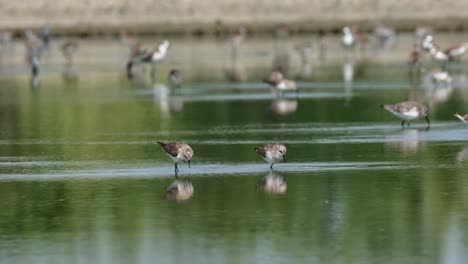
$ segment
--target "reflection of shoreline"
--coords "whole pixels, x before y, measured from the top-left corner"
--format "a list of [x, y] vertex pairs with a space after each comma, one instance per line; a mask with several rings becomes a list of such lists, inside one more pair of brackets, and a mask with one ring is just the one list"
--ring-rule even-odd
[[191, 199], [193, 195], [194, 189], [192, 184], [190, 180], [175, 180], [175, 181], [171, 183], [161, 195], [162, 198], [166, 200], [181, 201], [183, 201]]
[[267, 193], [274, 194], [282, 194], [286, 193], [287, 189], [287, 181], [286, 183], [285, 178], [283, 175], [276, 171], [270, 171], [269, 173], [262, 178], [257, 182], [257, 188]]

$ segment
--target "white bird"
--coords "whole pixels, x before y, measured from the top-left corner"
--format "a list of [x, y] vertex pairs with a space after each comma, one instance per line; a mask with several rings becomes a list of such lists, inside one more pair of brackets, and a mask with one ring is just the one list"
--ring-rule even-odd
[[341, 42], [344, 48], [349, 49], [353, 48], [355, 44], [356, 41], [354, 36], [352, 32], [350, 27], [346, 26], [342, 29], [342, 31]]

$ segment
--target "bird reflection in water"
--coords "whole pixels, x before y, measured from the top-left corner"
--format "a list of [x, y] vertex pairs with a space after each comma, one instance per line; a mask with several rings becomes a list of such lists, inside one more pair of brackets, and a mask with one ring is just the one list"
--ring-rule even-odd
[[176, 93], [176, 89], [169, 89], [166, 85], [159, 83], [155, 83], [153, 86], [153, 100], [155, 104], [159, 106], [162, 114], [167, 114], [178, 113], [183, 110], [184, 103], [183, 98]]
[[456, 160], [460, 163], [462, 163], [468, 161], [468, 147], [464, 147], [461, 151], [458, 152], [456, 156]]
[[232, 33], [228, 40], [230, 48], [230, 59], [229, 63], [225, 68], [225, 74], [227, 79], [233, 82], [243, 82], [247, 80], [247, 76], [246, 73], [245, 68], [241, 60], [240, 49], [245, 38], [246, 34], [246, 28], [241, 27]]
[[405, 153], [416, 153], [421, 145], [423, 145], [423, 143], [420, 139], [420, 134], [419, 136], [420, 131], [416, 129], [401, 129], [397, 134], [393, 135], [391, 135], [389, 139], [392, 141], [387, 143], [386, 142], [386, 146], [393, 149], [397, 149]]
[[276, 171], [270, 171], [269, 173], [262, 178], [257, 182], [257, 188], [265, 192], [265, 193], [274, 194], [282, 194], [286, 193], [287, 189], [287, 183], [284, 176], [278, 172]]
[[304, 79], [307, 79], [311, 77], [313, 72], [312, 69], [312, 61], [313, 45], [311, 41], [306, 41], [304, 42], [299, 44], [294, 47], [295, 51], [299, 55], [301, 64], [300, 67], [300, 72], [299, 76]]
[[296, 100], [290, 100], [278, 98], [274, 100], [273, 101], [270, 107], [271, 111], [275, 114], [280, 115], [285, 115], [293, 113], [297, 111], [298, 105], [298, 101]]
[[284, 25], [279, 25], [276, 29], [274, 36], [273, 49], [273, 56], [272, 69], [281, 69], [282, 74], [288, 75], [289, 70], [290, 66], [290, 46], [287, 41], [289, 34], [289, 30], [288, 26], [283, 24]]
[[166, 200], [177, 201], [185, 201], [190, 199], [193, 197], [194, 189], [192, 183], [190, 179], [177, 179], [176, 175], [176, 180], [169, 185], [166, 189], [161, 195], [162, 198]]
[[342, 75], [344, 84], [344, 88], [346, 97], [346, 101], [348, 104], [352, 96], [353, 83], [355, 71], [354, 73], [354, 64], [353, 60], [347, 60], [343, 63], [342, 70]]
[[78, 77], [78, 73], [74, 66], [73, 61], [73, 55], [77, 52], [78, 48], [78, 44], [76, 41], [72, 40], [66, 40], [60, 47], [61, 50], [65, 60], [64, 70], [62, 75], [65, 81], [75, 81]]

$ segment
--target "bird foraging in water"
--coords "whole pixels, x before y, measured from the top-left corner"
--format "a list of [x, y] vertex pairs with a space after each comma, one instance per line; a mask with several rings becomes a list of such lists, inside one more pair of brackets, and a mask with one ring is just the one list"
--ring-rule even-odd
[[126, 66], [127, 70], [127, 77], [131, 80], [133, 76], [132, 69], [134, 65], [146, 63], [150, 63], [152, 67], [151, 72], [151, 76], [154, 80], [156, 68], [156, 64], [163, 60], [165, 58], [170, 45], [169, 41], [165, 40], [160, 44], [154, 50], [150, 52], [143, 50], [138, 46], [136, 46], [135, 51], [132, 52]]
[[193, 154], [193, 150], [192, 149], [188, 144], [180, 142], [162, 143], [164, 142], [156, 142], [160, 145], [165, 152], [175, 163], [175, 171], [177, 174], [178, 170], [178, 163], [182, 161], [188, 163], [190, 169], [190, 165]]
[[171, 69], [168, 75], [168, 80], [171, 88], [175, 88], [177, 89], [181, 87], [183, 80], [181, 71], [177, 69]]
[[428, 108], [424, 105], [418, 102], [411, 101], [402, 102], [397, 104], [391, 105], [381, 105], [381, 107], [387, 110], [402, 120], [401, 126], [403, 127], [406, 122], [409, 128], [411, 121], [422, 117], [426, 119], [429, 129], [430, 125], [430, 121], [428, 115]]
[[287, 151], [287, 149], [285, 145], [281, 144], [266, 144], [266, 145], [259, 147], [255, 148], [255, 150], [265, 161], [271, 165], [269, 169], [273, 169], [273, 167], [274, 163], [278, 163], [282, 161], [285, 162], [285, 155]]
[[268, 84], [269, 84], [272, 90], [276, 95], [277, 96], [282, 96], [282, 93], [288, 91], [296, 91], [297, 93], [297, 89], [296, 82], [291, 80], [285, 79], [281, 71], [279, 70], [273, 70], [270, 74], [270, 78], [268, 79], [264, 79], [263, 81]]
[[455, 113], [454, 116], [456, 117], [464, 123], [467, 123], [468, 121], [468, 114], [463, 115], [463, 116], [457, 113]]

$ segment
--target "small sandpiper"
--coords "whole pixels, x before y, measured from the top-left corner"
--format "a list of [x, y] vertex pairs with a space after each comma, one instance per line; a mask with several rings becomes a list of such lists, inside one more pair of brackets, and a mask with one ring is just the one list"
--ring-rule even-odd
[[274, 163], [278, 163], [282, 161], [285, 162], [285, 155], [287, 151], [287, 149], [285, 145], [281, 144], [266, 144], [266, 145], [259, 147], [255, 148], [256, 152], [268, 163], [271, 164], [270, 169], [274, 169], [273, 168]]
[[187, 162], [190, 169], [190, 163], [193, 155], [193, 151], [192, 149], [188, 144], [180, 142], [163, 143], [158, 141], [157, 143], [162, 147], [165, 152], [175, 163], [175, 171], [177, 174], [178, 170], [178, 163], [182, 161]]
[[177, 89], [181, 87], [183, 80], [181, 71], [177, 69], [171, 69], [168, 75], [168, 80], [171, 88], [173, 88]]
[[401, 124], [403, 128], [406, 121], [408, 128], [410, 125], [410, 121], [423, 117], [426, 119], [429, 129], [430, 125], [430, 121], [428, 115], [428, 110], [426, 106], [418, 102], [411, 101], [402, 102], [397, 104], [391, 105], [382, 105], [383, 109], [384, 108], [396, 116], [403, 120]]
[[282, 95], [283, 92], [290, 91], [296, 91], [297, 93], [297, 87], [295, 81], [289, 80], [284, 78], [282, 72], [278, 70], [273, 70], [270, 75], [270, 79], [265, 79], [264, 82], [269, 84], [273, 91], [277, 95]]
[[463, 115], [463, 116], [457, 113], [455, 113], [454, 116], [456, 117], [464, 123], [467, 123], [468, 121], [468, 114]]
[[341, 42], [343, 47], [347, 49], [350, 49], [354, 47], [356, 40], [352, 31], [350, 27], [346, 26], [342, 29], [342, 31]]

